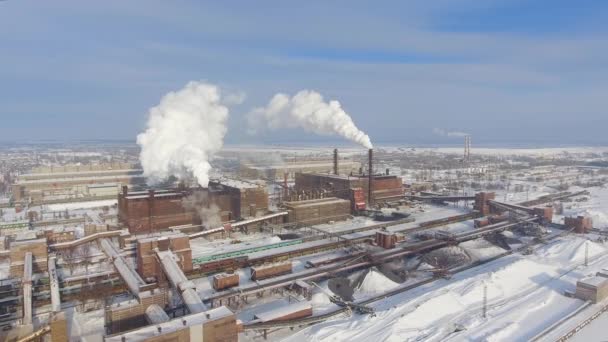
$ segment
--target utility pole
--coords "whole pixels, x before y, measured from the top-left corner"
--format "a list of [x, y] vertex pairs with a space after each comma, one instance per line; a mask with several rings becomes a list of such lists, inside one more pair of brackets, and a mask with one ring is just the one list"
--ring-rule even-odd
[[483, 283], [483, 301], [482, 316], [483, 318], [487, 318], [487, 285], [485, 281]]
[[585, 261], [584, 265], [587, 266], [588, 266], [588, 248], [589, 244], [587, 240], [585, 243]]

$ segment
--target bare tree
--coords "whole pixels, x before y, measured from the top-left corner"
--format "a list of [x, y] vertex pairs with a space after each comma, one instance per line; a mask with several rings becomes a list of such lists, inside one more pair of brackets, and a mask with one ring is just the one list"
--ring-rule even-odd
[[85, 268], [86, 273], [88, 273], [88, 268], [90, 264], [92, 264], [91, 256], [92, 252], [90, 243], [86, 243], [80, 246], [80, 256], [82, 257]]
[[70, 274], [73, 274], [74, 266], [75, 266], [75, 262], [74, 258], [76, 253], [73, 249], [65, 249], [62, 253], [63, 262], [67, 265], [69, 270], [70, 270]]

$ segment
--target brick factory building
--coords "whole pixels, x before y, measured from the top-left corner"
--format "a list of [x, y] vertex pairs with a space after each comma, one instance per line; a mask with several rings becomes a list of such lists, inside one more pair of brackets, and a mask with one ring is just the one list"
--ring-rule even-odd
[[327, 198], [315, 199], [291, 202], [283, 202], [283, 205], [288, 212], [288, 222], [298, 223], [304, 225], [312, 225], [336, 221], [345, 220], [351, 216], [351, 205], [350, 201], [334, 197], [329, 197]]
[[[334, 163], [331, 161], [313, 160], [309, 161], [287, 162], [283, 164], [273, 165], [264, 165], [242, 164], [239, 171], [241, 177], [252, 179], [283, 179], [286, 174], [288, 178], [293, 179], [297, 173], [329, 173], [334, 171]], [[349, 160], [340, 160], [338, 170], [340, 174], [357, 173], [361, 166], [360, 162]]]
[[575, 297], [586, 301], [590, 301], [593, 303], [597, 303], [602, 301], [608, 297], [608, 278], [601, 276], [595, 275], [597, 276], [593, 276], [581, 279], [577, 283]]
[[171, 250], [176, 255], [179, 260], [180, 269], [185, 272], [192, 271], [193, 267], [192, 260], [192, 252], [190, 247], [189, 238], [185, 234], [179, 233], [169, 233], [160, 237], [156, 236], [150, 236], [138, 238], [136, 242], [136, 252], [137, 270], [140, 276], [145, 279], [152, 277], [156, 277], [163, 274], [159, 261], [156, 254], [157, 249], [161, 251]]
[[[306, 198], [308, 192], [325, 191], [327, 196], [333, 196], [344, 199], [350, 200], [351, 194], [351, 189], [358, 188], [363, 189], [366, 203], [370, 203], [368, 192], [369, 179], [368, 175], [349, 175], [349, 176], [330, 174], [306, 173], [297, 173], [295, 179], [295, 189], [297, 193], [302, 195]], [[394, 175], [383, 175], [374, 175], [372, 181], [372, 195], [371, 203], [374, 204], [402, 199], [404, 194], [402, 179]]]
[[214, 309], [173, 319], [165, 322], [149, 325], [123, 333], [105, 337], [103, 341], [110, 342], [135, 341], [165, 342], [170, 341], [191, 342], [202, 341], [225, 342], [238, 342], [238, 336], [236, 315], [227, 308], [222, 306]]
[[163, 230], [173, 226], [191, 224], [206, 224], [204, 215], [209, 215], [211, 211], [218, 215], [217, 220], [224, 222], [255, 216], [268, 211], [268, 195], [266, 189], [260, 185], [246, 182], [230, 180], [210, 181], [208, 188], [185, 188], [131, 192], [124, 188], [122, 193], [118, 197], [119, 220], [126, 225], [131, 233], [144, 233]]
[[572, 229], [577, 233], [583, 234], [589, 232], [593, 227], [592, 217], [576, 216], [578, 217], [565, 217], [564, 222], [565, 226]]
[[94, 197], [102, 199], [113, 198], [120, 192], [121, 186], [141, 185], [145, 184], [145, 179], [142, 175], [143, 170], [134, 168], [132, 164], [118, 163], [87, 165], [86, 166], [76, 165], [48, 168], [39, 168], [32, 171], [32, 173], [19, 175], [16, 182], [12, 186], [13, 199], [17, 202], [29, 202], [38, 203], [57, 199]]

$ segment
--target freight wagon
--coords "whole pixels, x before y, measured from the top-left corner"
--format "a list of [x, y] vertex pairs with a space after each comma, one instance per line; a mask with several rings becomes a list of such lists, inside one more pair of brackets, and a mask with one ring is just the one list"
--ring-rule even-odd
[[239, 285], [239, 275], [234, 273], [231, 274], [227, 273], [221, 273], [223, 274], [218, 274], [213, 277], [213, 288], [217, 291], [222, 290]]

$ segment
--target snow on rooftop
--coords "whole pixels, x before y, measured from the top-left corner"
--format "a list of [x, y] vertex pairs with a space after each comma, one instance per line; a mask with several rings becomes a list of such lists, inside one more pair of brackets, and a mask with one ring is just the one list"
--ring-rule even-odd
[[[329, 169], [333, 169], [333, 161], [329, 161], [327, 162], [317, 162], [295, 163], [296, 164], [290, 163], [271, 165], [257, 166], [259, 165], [246, 165], [247, 168], [258, 170], [291, 169], [300, 169], [324, 167], [328, 167]], [[356, 161], [348, 160], [340, 160], [339, 165], [343, 166], [345, 165], [354, 166], [358, 166], [362, 163]]]
[[79, 175], [96, 174], [101, 174], [105, 173], [110, 174], [116, 173], [139, 172], [143, 173], [143, 169], [109, 169], [107, 170], [93, 170], [71, 171], [60, 172], [40, 173], [28, 173], [20, 175], [19, 177], [25, 177], [23, 178], [32, 177], [37, 177], [50, 176], [54, 178], [61, 178], [57, 176]]
[[227, 308], [223, 306], [218, 308], [213, 309], [203, 312], [177, 318], [167, 322], [147, 326], [121, 334], [105, 337], [105, 342], [128, 342], [145, 341], [153, 337], [167, 334], [187, 328], [192, 326], [204, 324], [207, 322], [227, 317], [234, 314]]
[[249, 189], [261, 187], [259, 186], [261, 185], [253, 182], [243, 180], [228, 178], [220, 178], [218, 179], [213, 179], [212, 182], [216, 182], [222, 185], [240, 189]]
[[115, 180], [118, 178], [143, 179], [145, 179], [145, 177], [141, 175], [113, 175], [109, 176], [100, 176], [78, 177], [55, 178], [45, 179], [23, 180], [18, 181], [16, 184], [22, 185], [31, 184], [40, 184], [53, 182], [54, 183], [71, 182], [75, 181], [84, 182], [88, 181], [111, 180]]
[[59, 211], [81, 209], [87, 209], [108, 206], [112, 206], [117, 204], [117, 199], [109, 199], [111, 200], [91, 201], [76, 202], [70, 203], [66, 203], [52, 204], [46, 205], [46, 209], [50, 211]]
[[297, 302], [295, 303], [281, 306], [267, 311], [256, 313], [255, 316], [257, 318], [262, 322], [266, 322], [278, 319], [285, 316], [289, 315], [293, 313], [309, 309], [312, 309], [312, 305], [307, 302]]
[[593, 287], [600, 287], [607, 283], [608, 279], [604, 277], [598, 276], [592, 276], [590, 277], [584, 278], [580, 280], [579, 279], [579, 283]]

